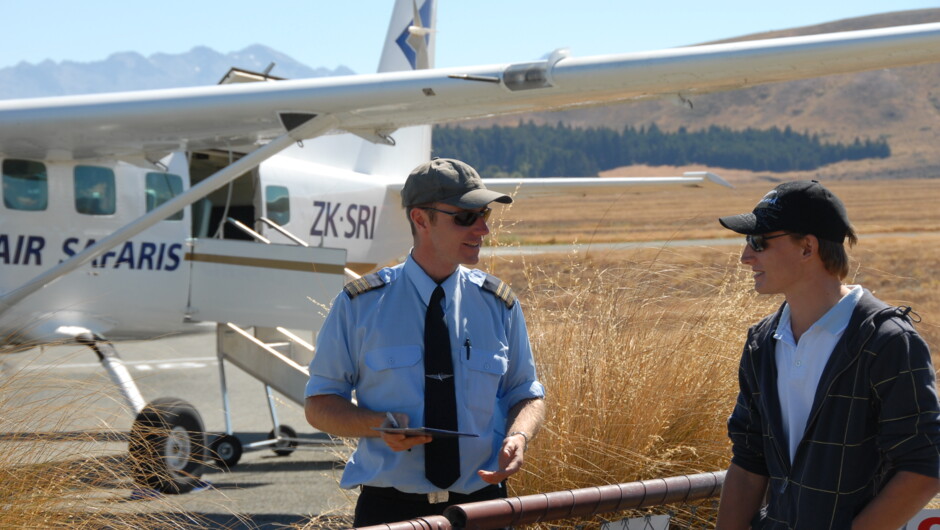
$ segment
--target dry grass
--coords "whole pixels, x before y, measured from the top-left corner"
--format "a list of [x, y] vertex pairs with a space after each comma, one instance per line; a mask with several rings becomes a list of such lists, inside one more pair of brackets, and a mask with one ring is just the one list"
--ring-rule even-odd
[[921, 320], [916, 328], [930, 346], [935, 367], [940, 368], [940, 296], [940, 277], [936, 276], [940, 268], [940, 233], [863, 239], [853, 253], [855, 265], [853, 280], [867, 287], [882, 300], [895, 305], [910, 306]]
[[496, 272], [512, 282], [523, 303], [541, 377], [548, 391], [549, 417], [541, 435], [534, 441], [524, 473], [510, 481], [513, 494], [527, 494], [725, 469], [730, 453], [724, 423], [733, 405], [737, 389], [737, 361], [746, 326], [773, 309], [776, 301], [753, 296], [746, 275], [735, 266], [729, 249], [694, 249], [679, 252], [646, 250], [589, 255], [546, 256], [491, 263]]
[[[747, 327], [780, 304], [780, 298], [754, 295], [748, 273], [736, 263], [740, 246], [721, 245], [712, 248], [697, 246], [492, 259], [483, 266], [510, 283], [522, 301], [542, 379], [549, 392], [550, 415], [542, 434], [534, 440], [524, 472], [510, 481], [512, 494], [527, 494], [726, 468], [730, 453], [724, 424], [735, 399], [737, 362]], [[890, 303], [912, 305], [924, 321], [917, 327], [931, 345], [940, 338], [936, 269], [940, 268], [940, 233], [903, 234], [913, 229], [938, 230], [940, 215], [930, 206], [940, 194], [940, 181], [905, 181], [897, 182], [838, 182], [829, 186], [842, 196], [861, 233], [883, 232], [896, 235], [864, 238], [853, 252], [853, 278]], [[743, 184], [738, 192], [689, 190], [639, 195], [610, 207], [610, 199], [583, 201], [520, 201], [505, 216], [526, 221], [493, 232], [498, 241], [657, 240], [729, 236], [715, 221], [716, 216], [748, 211], [771, 184]], [[94, 457], [96, 441], [70, 446], [29, 443], [17, 444], [5, 439], [0, 456], [0, 527], [191, 527], [199, 525], [176, 518], [157, 523], [119, 509], [100, 509], [102, 492], [129, 480], [112, 461]], [[38, 393], [33, 383], [18, 385], [0, 381], [0, 432], [46, 431], [67, 405], [82, 408], [82, 390], [49, 388]], [[340, 527], [346, 519], [324, 518], [307, 527]], [[59, 423], [52, 431], [70, 431], [69, 425]]]
[[47, 372], [24, 369], [13, 373], [0, 372], [0, 520], [0, 528], [74, 528], [81, 529], [192, 528], [201, 526], [201, 522], [174, 506], [171, 499], [153, 499], [147, 502], [161, 505], [161, 513], [138, 514], [128, 503], [133, 486], [131, 464], [126, 456], [126, 437], [108, 426], [107, 414], [97, 402], [108, 394], [97, 381], [80, 382], [59, 380]]
[[[740, 245], [713, 246], [681, 246], [613, 252], [605, 251], [492, 259], [486, 267], [510, 283], [523, 302], [541, 377], [549, 392], [550, 415], [542, 435], [534, 442], [524, 474], [511, 480], [514, 495], [725, 469], [731, 456], [725, 426], [737, 392], [736, 368], [747, 327], [776, 308], [783, 298], [754, 295], [749, 272], [737, 263]], [[940, 181], [841, 183], [830, 185], [845, 200], [860, 232], [897, 233], [866, 238], [851, 252], [853, 259], [850, 283], [861, 283], [888, 303], [912, 306], [922, 319], [917, 328], [932, 346], [940, 339], [936, 270], [940, 269], [940, 233], [933, 233], [940, 221], [940, 215], [927, 206], [940, 194]], [[631, 197], [633, 208], [601, 209], [596, 203], [551, 212], [553, 221], [570, 228], [565, 237], [575, 236], [582, 241], [603, 237], [619, 241], [635, 239], [662, 240], [730, 234], [717, 226], [716, 216], [748, 211], [771, 185], [764, 183], [743, 186], [746, 199], [705, 192], [702, 200], [683, 210], [690, 197], [650, 194]], [[646, 231], [599, 228], [583, 218], [579, 229], [564, 222], [580, 215], [613, 219], [615, 210], [624, 223], [651, 227]], [[529, 218], [520, 201], [510, 216]], [[520, 222], [511, 228], [512, 234], [527, 233]], [[663, 228], [652, 227], [652, 218], [658, 216]], [[929, 231], [917, 234], [905, 234], [914, 228]], [[495, 238], [506, 240], [499, 229]]]
[[[783, 299], [753, 294], [750, 274], [737, 264], [738, 247], [722, 246], [555, 255], [493, 260], [488, 267], [513, 284], [524, 306], [541, 377], [548, 390], [549, 418], [541, 435], [534, 441], [524, 473], [510, 481], [513, 494], [521, 495], [725, 469], [731, 456], [725, 424], [737, 394], [737, 365], [747, 327], [774, 310]], [[930, 273], [940, 266], [939, 235], [865, 239], [855, 253], [852, 281], [861, 283], [890, 303], [912, 305], [924, 321], [917, 326], [930, 345], [937, 343], [937, 279]], [[714, 514], [707, 503], [698, 511], [699, 522]], [[671, 507], [679, 518], [690, 506]], [[586, 521], [568, 521], [572, 526]]]
[[[746, 177], [732, 181], [736, 188], [675, 189], [646, 192], [627, 192], [618, 197], [596, 196], [575, 199], [558, 197], [518, 200], [511, 208], [499, 209], [498, 214], [512, 222], [505, 240], [526, 244], [627, 241], [660, 241], [680, 239], [725, 238], [733, 235], [717, 223], [717, 217], [750, 211], [761, 197], [778, 183]], [[940, 179], [920, 180], [829, 181], [820, 179], [846, 203], [851, 218], [860, 234], [899, 233], [917, 231], [940, 231], [940, 215], [933, 214], [940, 199]], [[641, 173], [646, 176], [675, 175], [692, 168], [651, 168]], [[800, 178], [816, 178], [812, 175]]]

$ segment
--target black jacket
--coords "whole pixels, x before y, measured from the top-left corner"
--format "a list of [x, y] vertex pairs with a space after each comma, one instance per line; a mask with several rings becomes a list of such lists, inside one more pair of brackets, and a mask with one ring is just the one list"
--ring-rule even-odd
[[773, 336], [783, 308], [750, 328], [739, 368], [740, 392], [728, 425], [733, 447], [733, 463], [750, 472], [769, 477], [768, 502], [754, 528], [842, 529], [851, 527], [851, 521], [897, 471], [906, 470], [933, 477], [940, 477], [940, 406], [937, 399], [935, 375], [927, 345], [912, 327], [907, 308], [889, 307], [865, 290], [821, 377], [803, 436], [791, 466], [776, 385], [775, 342]]

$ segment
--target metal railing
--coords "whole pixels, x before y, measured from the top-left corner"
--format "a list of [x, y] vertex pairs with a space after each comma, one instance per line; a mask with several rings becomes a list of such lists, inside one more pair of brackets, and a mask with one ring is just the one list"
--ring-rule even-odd
[[[296, 244], [305, 247], [309, 247], [310, 245], [300, 238], [296, 236], [282, 227], [277, 223], [267, 218], [262, 216], [258, 220], [275, 230], [292, 241]], [[361, 277], [359, 274], [345, 266], [344, 271], [348, 280], [354, 280]], [[264, 238], [259, 233], [257, 237]], [[235, 223], [238, 221], [231, 220]], [[271, 241], [264, 240], [269, 243]]]
[[480, 530], [524, 525], [578, 517], [591, 517], [599, 514], [707, 499], [719, 496], [726, 472], [721, 471], [569, 490], [463, 504], [448, 507], [442, 516], [431, 516], [412, 520], [361, 528], [360, 530], [413, 530], [417, 529], [432, 530], [466, 529]]

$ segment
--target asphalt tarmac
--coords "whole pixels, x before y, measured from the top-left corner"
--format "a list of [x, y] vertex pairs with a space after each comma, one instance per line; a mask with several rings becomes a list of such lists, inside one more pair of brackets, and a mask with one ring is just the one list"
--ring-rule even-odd
[[[270, 448], [246, 451], [237, 465], [228, 472], [209, 468], [202, 477], [209, 486], [201, 491], [144, 499], [129, 483], [115, 484], [113, 489], [102, 493], [99, 509], [159, 514], [186, 512], [193, 516], [196, 526], [206, 528], [268, 528], [333, 526], [343, 516], [351, 513], [356, 494], [339, 489], [338, 483], [344, 461], [351, 449], [306, 425], [302, 408], [275, 393], [276, 413], [281, 424], [290, 426], [310, 444], [300, 444], [292, 454], [278, 457]], [[76, 434], [93, 431], [101, 441], [82, 444], [79, 450], [100, 458], [126, 459], [127, 445], [123, 438], [129, 432], [133, 418], [92, 351], [80, 346], [59, 346], [0, 356], [0, 381], [20, 381], [31, 388], [21, 406], [36, 408], [24, 430], [47, 443], [76, 445]], [[159, 397], [175, 397], [187, 401], [199, 411], [208, 433], [224, 433], [225, 426], [214, 332], [115, 344], [146, 401]], [[267, 439], [273, 426], [263, 384], [226, 362], [225, 366], [234, 433], [244, 445]], [[0, 433], [0, 446], [11, 443], [20, 428], [5, 422]], [[52, 403], [72, 404], [59, 411], [49, 412]], [[102, 428], [113, 431], [114, 436], [101, 436]]]

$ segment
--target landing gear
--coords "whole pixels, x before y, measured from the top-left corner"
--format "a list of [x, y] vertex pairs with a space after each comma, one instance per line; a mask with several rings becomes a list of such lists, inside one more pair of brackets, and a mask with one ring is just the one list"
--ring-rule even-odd
[[289, 426], [281, 424], [276, 429], [269, 432], [268, 436], [268, 440], [276, 440], [272, 448], [273, 452], [278, 456], [287, 456], [291, 454], [295, 451], [298, 444], [296, 440], [298, 435], [295, 430]]
[[173, 398], [160, 398], [150, 403], [137, 415], [131, 431], [129, 447], [135, 482], [165, 494], [177, 494], [189, 492], [202, 483], [200, 479], [207, 456], [207, 448], [202, 419], [194, 407], [184, 401]]
[[236, 465], [239, 461], [243, 453], [243, 448], [242, 444], [237, 437], [231, 434], [221, 434], [212, 443], [210, 447], [210, 453], [213, 459], [222, 470], [228, 470]]
[[200, 479], [207, 456], [207, 447], [203, 421], [194, 407], [185, 401], [174, 398], [160, 398], [147, 405], [113, 345], [105, 339], [86, 331], [75, 336], [76, 341], [92, 349], [131, 409], [138, 412], [130, 432], [129, 449], [134, 480], [137, 485], [168, 494], [186, 493], [203, 483]]
[[227, 471], [235, 466], [244, 452], [265, 449], [270, 449], [278, 456], [287, 456], [293, 454], [300, 443], [315, 443], [298, 438], [297, 433], [292, 427], [280, 424], [276, 409], [274, 392], [271, 386], [265, 383], [264, 387], [272, 423], [274, 428], [268, 434], [266, 439], [244, 444], [234, 435], [232, 424], [228, 394], [228, 388], [225, 370], [225, 357], [222, 346], [226, 329], [237, 329], [230, 324], [225, 326], [219, 324], [218, 328], [219, 346], [217, 350], [220, 380], [226, 429], [225, 433], [219, 435], [212, 444], [212, 457], [220, 468]]

